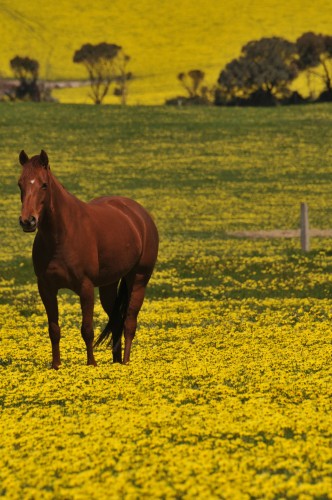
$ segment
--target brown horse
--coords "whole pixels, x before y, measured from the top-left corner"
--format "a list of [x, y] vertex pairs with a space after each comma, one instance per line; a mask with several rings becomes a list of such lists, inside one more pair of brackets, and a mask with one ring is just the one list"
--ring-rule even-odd
[[[101, 303], [110, 320], [94, 345], [98, 345], [110, 337], [109, 342], [112, 346], [114, 362], [129, 362], [132, 341], [135, 335], [138, 314], [144, 301], [145, 290], [152, 273], [158, 253], [158, 234], [155, 224], [145, 209], [133, 200], [122, 197], [101, 197], [86, 203], [67, 192], [51, 172], [47, 153], [42, 150], [40, 154], [29, 158], [23, 150], [18, 157], [23, 169], [18, 183], [21, 191], [22, 210], [19, 222], [24, 232], [33, 232], [38, 229], [34, 242], [32, 257], [40, 295], [45, 307], [48, 319], [50, 340], [52, 345], [52, 368], [58, 369], [60, 364], [60, 329], [58, 323], [58, 311], [57, 294], [59, 289], [68, 288], [79, 294], [82, 312], [82, 322], [81, 333], [86, 345], [88, 365], [97, 365], [93, 353], [94, 341], [93, 320], [94, 298], [94, 287], [99, 287]], [[121, 338], [124, 330], [125, 341], [124, 355], [122, 360]]]

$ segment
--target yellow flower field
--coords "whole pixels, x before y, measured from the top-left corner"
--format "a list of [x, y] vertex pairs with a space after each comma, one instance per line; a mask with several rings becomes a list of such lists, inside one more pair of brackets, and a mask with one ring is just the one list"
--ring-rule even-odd
[[[316, 307], [308, 300], [260, 301], [259, 305], [264, 311], [259, 318], [252, 316], [252, 301], [230, 304], [226, 301], [202, 303], [185, 299], [166, 300], [146, 303], [131, 366], [110, 365], [110, 352], [98, 352], [99, 368], [93, 369], [83, 366], [84, 355], [77, 330], [70, 325], [73, 315], [80, 313], [76, 307], [63, 308], [65, 365], [58, 373], [47, 371], [49, 352], [46, 329], [39, 309], [28, 325], [11, 309], [2, 311], [6, 319], [6, 335], [2, 339], [2, 376], [5, 388], [2, 418], [3, 427], [1, 481], [3, 494], [11, 498], [192, 498], [198, 495], [204, 498], [272, 498], [281, 497], [322, 498], [331, 491], [332, 455], [330, 443], [331, 411], [330, 400], [331, 319], [328, 300]], [[320, 320], [323, 310], [327, 317]]]
[[[227, 499], [276, 498], [329, 499], [332, 491], [331, 403], [332, 387], [331, 239], [311, 239], [312, 252], [302, 255], [297, 239], [254, 240], [233, 238], [228, 233], [235, 229], [298, 228], [300, 201], [308, 201], [312, 227], [331, 228], [331, 122], [329, 105], [267, 110], [217, 109], [172, 110], [160, 108], [63, 106], [1, 105], [0, 123], [1, 251], [0, 300], [0, 400], [1, 422], [0, 461], [0, 496], [11, 499], [193, 499]], [[17, 221], [20, 209], [17, 154], [23, 146], [30, 155], [46, 148], [54, 173], [69, 190], [85, 200], [106, 193], [130, 195], [148, 207], [160, 228], [161, 244], [159, 260], [141, 313], [130, 366], [112, 365], [110, 350], [103, 347], [96, 351], [97, 368], [85, 367], [85, 347], [80, 335], [80, 310], [77, 298], [66, 290], [60, 296], [63, 364], [58, 372], [49, 370], [51, 352], [46, 319], [34, 279], [30, 254], [33, 236], [22, 233]], [[95, 329], [98, 335], [106, 319], [96, 296]]]
[[[104, 41], [121, 45], [131, 57], [130, 69], [136, 77], [129, 89], [129, 104], [163, 104], [165, 99], [182, 94], [183, 90], [176, 78], [179, 72], [200, 69], [206, 73], [206, 83], [211, 86], [215, 84], [220, 72], [227, 63], [239, 56], [241, 47], [250, 40], [273, 36], [283, 36], [294, 42], [302, 33], [309, 31], [331, 34], [332, 13], [329, 0], [295, 0], [291, 3], [285, 0], [229, 0], [222, 2], [218, 0], [182, 0], [162, 2], [153, 2], [146, 0], [111, 0], [94, 0], [93, 4], [84, 0], [60, 0], [48, 3], [37, 0], [2, 0], [0, 7], [0, 30], [2, 45], [0, 56], [0, 76], [11, 77], [9, 62], [15, 55], [28, 56], [40, 62], [41, 78], [51, 80], [86, 79], [87, 75], [83, 67], [72, 62], [74, 52], [87, 42], [95, 44]], [[54, 91], [54, 95], [63, 102], [90, 102], [87, 88]], [[108, 102], [118, 103], [118, 99], [110, 95]]]

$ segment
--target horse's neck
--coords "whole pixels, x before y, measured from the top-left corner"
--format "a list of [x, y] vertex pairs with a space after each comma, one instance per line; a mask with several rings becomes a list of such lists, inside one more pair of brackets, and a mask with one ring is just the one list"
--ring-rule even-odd
[[84, 203], [68, 192], [52, 174], [50, 174], [49, 183], [50, 195], [49, 204], [45, 211], [45, 216], [40, 228], [42, 232], [47, 233], [48, 238], [53, 238], [57, 243], [68, 234], [68, 228], [73, 226], [75, 217]]

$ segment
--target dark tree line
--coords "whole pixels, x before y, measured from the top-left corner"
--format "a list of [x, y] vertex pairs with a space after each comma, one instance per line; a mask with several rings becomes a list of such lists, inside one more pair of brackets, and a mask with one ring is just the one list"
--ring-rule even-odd
[[[309, 32], [302, 35], [294, 42], [278, 37], [263, 38], [257, 41], [250, 41], [242, 47], [240, 56], [229, 62], [221, 72], [214, 88], [209, 90], [203, 83], [204, 74], [200, 69], [178, 74], [178, 78], [189, 95], [169, 100], [166, 104], [204, 104], [258, 106], [269, 106], [279, 104], [292, 104], [313, 101], [312, 85], [317, 78], [323, 86], [323, 90], [316, 100], [328, 102], [332, 101], [332, 36], [317, 34]], [[306, 75], [309, 94], [309, 98], [304, 98], [299, 92], [292, 90], [291, 85], [301, 73]]]
[[[198, 69], [178, 74], [178, 79], [186, 92], [186, 96], [180, 96], [165, 103], [170, 104], [201, 104], [261, 106], [319, 101], [332, 102], [332, 36], [307, 32], [300, 36], [294, 43], [280, 37], [266, 37], [256, 41], [250, 41], [242, 47], [240, 56], [229, 62], [221, 72], [214, 87], [210, 88], [206, 85], [204, 72]], [[111, 89], [120, 99], [122, 104], [126, 104], [129, 84], [133, 77], [128, 68], [130, 59], [121, 46], [104, 42], [96, 45], [85, 44], [73, 54], [73, 62], [82, 65], [86, 68], [91, 90], [89, 95], [95, 104], [101, 104]], [[39, 64], [36, 60], [25, 57], [16, 56], [9, 62], [14, 76], [20, 83], [6, 94], [11, 100], [28, 99], [34, 101], [51, 100], [50, 90], [38, 80], [39, 74]], [[309, 97], [303, 97], [299, 92], [292, 90], [292, 85], [299, 75], [306, 75]], [[321, 82], [322, 90], [319, 96], [315, 98], [312, 90], [317, 79]]]
[[274, 105], [280, 102], [285, 104], [301, 102], [305, 100], [298, 92], [292, 91], [290, 86], [301, 73], [306, 73], [310, 95], [310, 79], [314, 76], [322, 81], [324, 89], [317, 100], [332, 101], [332, 90], [331, 86], [332, 70], [332, 37], [308, 32], [299, 37], [294, 43], [280, 37], [264, 38], [258, 41], [251, 41], [242, 48], [240, 57], [231, 61], [221, 72], [218, 79], [218, 89], [216, 93], [216, 104]]

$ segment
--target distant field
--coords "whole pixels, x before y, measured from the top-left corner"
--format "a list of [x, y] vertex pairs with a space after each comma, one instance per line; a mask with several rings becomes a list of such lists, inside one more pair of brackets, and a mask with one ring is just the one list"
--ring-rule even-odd
[[[173, 97], [182, 91], [175, 76], [180, 72], [198, 68], [205, 71], [208, 85], [214, 83], [224, 65], [238, 55], [243, 44], [250, 40], [272, 35], [283, 36], [293, 40], [308, 30], [330, 34], [332, 17], [330, 2], [326, 0], [295, 0], [291, 2], [271, 0], [229, 0], [222, 2], [215, 0], [183, 0], [167, 2], [116, 0], [109, 2], [102, 0], [91, 2], [73, 0], [69, 2], [65, 0], [48, 3], [32, 0], [28, 3], [24, 0], [0, 0], [0, 33], [1, 37], [0, 74], [10, 77], [9, 60], [17, 54], [35, 58], [41, 63], [41, 77], [52, 80], [81, 79], [86, 77], [84, 69], [72, 63], [73, 54], [83, 43], [114, 42], [121, 45], [132, 58], [131, 70], [137, 77], [131, 87], [129, 104], [163, 104], [166, 97]], [[63, 102], [88, 102], [86, 93], [71, 90], [54, 93]], [[110, 98], [109, 102], [116, 102], [115, 98]]]
[[[308, 201], [312, 227], [332, 228], [331, 111], [329, 105], [268, 109], [169, 109], [165, 107], [132, 107], [68, 105], [0, 104], [0, 242], [0, 410], [3, 429], [0, 451], [0, 496], [14, 500], [25, 498], [62, 499], [204, 498], [233, 500], [239, 498], [329, 498], [332, 490], [331, 407], [331, 379], [332, 332], [331, 297], [332, 239], [312, 239], [312, 252], [302, 255], [298, 239], [255, 240], [231, 238], [229, 231], [260, 229], [297, 229], [300, 201]], [[111, 352], [104, 347], [96, 350], [97, 368], [86, 367], [84, 343], [80, 336], [80, 316], [78, 298], [66, 291], [60, 295], [63, 364], [58, 372], [50, 372], [50, 346], [45, 315], [37, 291], [30, 257], [33, 238], [19, 229], [18, 153], [23, 147], [30, 155], [46, 148], [55, 175], [70, 191], [85, 200], [108, 193], [132, 196], [152, 212], [160, 232], [160, 255], [140, 318], [129, 367], [110, 364]], [[96, 299], [95, 326], [97, 334], [105, 323], [105, 315]]]

